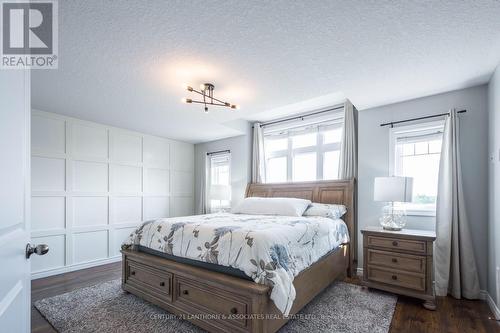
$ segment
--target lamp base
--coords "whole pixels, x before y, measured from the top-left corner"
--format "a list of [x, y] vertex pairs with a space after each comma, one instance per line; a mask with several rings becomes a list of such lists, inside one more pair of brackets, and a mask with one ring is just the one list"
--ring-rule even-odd
[[396, 209], [393, 205], [389, 205], [384, 207], [382, 211], [382, 215], [379, 220], [380, 223], [384, 230], [399, 231], [406, 225], [406, 215], [404, 209]]
[[401, 231], [402, 229], [402, 227], [395, 227], [383, 226], [384, 231], [385, 230], [392, 231]]

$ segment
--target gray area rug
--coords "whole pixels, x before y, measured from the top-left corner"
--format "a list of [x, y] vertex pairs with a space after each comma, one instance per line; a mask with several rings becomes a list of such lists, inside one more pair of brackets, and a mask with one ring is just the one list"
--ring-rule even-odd
[[[37, 301], [34, 305], [51, 324], [59, 331], [63, 333], [74, 332], [100, 332], [175, 333], [179, 332], [200, 333], [204, 331], [184, 320], [179, 319], [175, 316], [131, 294], [124, 293], [121, 289], [120, 280], [114, 280], [108, 282]], [[359, 332], [382, 333], [388, 332], [397, 301], [397, 297], [391, 294], [369, 290], [356, 285], [340, 282], [336, 282], [319, 295], [301, 311], [299, 316], [286, 324], [279, 332], [301, 333], [334, 332]]]

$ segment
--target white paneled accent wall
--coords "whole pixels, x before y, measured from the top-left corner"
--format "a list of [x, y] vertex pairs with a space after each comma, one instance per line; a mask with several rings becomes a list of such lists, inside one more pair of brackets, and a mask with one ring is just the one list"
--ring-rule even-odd
[[32, 110], [32, 241], [36, 244], [47, 243], [51, 249], [46, 256], [32, 256], [32, 277], [36, 278], [113, 261], [120, 260], [120, 245], [141, 221], [161, 217], [192, 215], [194, 210], [194, 145], [116, 128], [41, 111]]

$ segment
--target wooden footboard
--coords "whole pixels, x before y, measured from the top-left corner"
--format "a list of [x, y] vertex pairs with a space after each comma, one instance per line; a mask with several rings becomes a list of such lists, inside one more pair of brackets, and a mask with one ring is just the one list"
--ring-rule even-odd
[[[194, 324], [210, 332], [275, 332], [288, 321], [269, 298], [269, 287], [239, 278], [180, 263], [164, 258], [132, 250], [122, 250], [123, 260], [122, 285], [123, 289], [190, 321]], [[336, 279], [345, 277], [349, 261], [347, 246], [341, 247], [300, 273], [295, 279], [296, 298], [290, 314], [295, 314]]]

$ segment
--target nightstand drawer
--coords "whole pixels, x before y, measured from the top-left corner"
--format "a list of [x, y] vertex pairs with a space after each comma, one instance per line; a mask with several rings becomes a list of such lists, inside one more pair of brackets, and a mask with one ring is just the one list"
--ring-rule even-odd
[[368, 264], [368, 272], [367, 276], [368, 280], [406, 288], [418, 291], [425, 291], [425, 276], [423, 275], [408, 272], [396, 271], [387, 270], [376, 267], [372, 267]]
[[376, 266], [383, 266], [391, 268], [395, 268], [401, 270], [410, 271], [420, 273], [425, 273], [426, 262], [426, 258], [422, 256], [418, 256], [378, 250], [371, 249], [367, 249], [368, 264]]
[[388, 237], [368, 236], [367, 239], [367, 244], [364, 246], [373, 247], [377, 247], [390, 249], [394, 250], [398, 250], [409, 251], [415, 253], [419, 253], [426, 254], [426, 242], [424, 241], [403, 239], [393, 238]]

